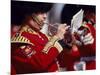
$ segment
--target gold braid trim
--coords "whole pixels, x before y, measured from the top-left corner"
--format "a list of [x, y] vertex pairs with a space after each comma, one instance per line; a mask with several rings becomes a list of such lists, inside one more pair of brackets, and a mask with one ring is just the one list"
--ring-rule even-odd
[[56, 47], [59, 53], [63, 50], [63, 49], [59, 43], [57, 41], [59, 40], [58, 37], [54, 36], [55, 37], [52, 37], [48, 43], [47, 43], [42, 51], [43, 52], [47, 54], [49, 51], [51, 47]]
[[19, 34], [19, 36], [11, 38], [11, 43], [22, 43], [26, 44], [24, 43], [29, 44], [34, 45], [34, 44], [30, 42], [31, 41], [26, 38], [27, 37], [21, 36]]
[[56, 47], [57, 48], [59, 53], [63, 50], [62, 46], [57, 42], [55, 42], [54, 47]]
[[[11, 39], [11, 43], [21, 43], [34, 45], [35, 44], [31, 43], [29, 39], [21, 35], [23, 31], [24, 32], [28, 32], [29, 27], [28, 29], [28, 26], [24, 26], [20, 31], [20, 32], [15, 34]], [[30, 33], [34, 33], [31, 31], [29, 31]]]

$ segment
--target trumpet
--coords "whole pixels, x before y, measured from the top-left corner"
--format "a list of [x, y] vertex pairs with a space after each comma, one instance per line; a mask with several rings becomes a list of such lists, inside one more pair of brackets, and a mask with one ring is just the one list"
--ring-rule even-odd
[[[56, 34], [57, 32], [58, 27], [60, 24], [61, 23], [56, 23], [52, 24], [48, 23], [44, 23], [48, 25], [48, 34], [52, 36]], [[66, 43], [64, 44], [68, 44], [72, 42], [72, 38], [71, 29], [70, 26], [66, 31], [66, 33], [65, 33], [63, 41]], [[69, 25], [68, 24], [68, 26], [69, 26]]]
[[51, 24], [46, 22], [43, 24], [49, 25], [47, 26], [53, 27], [57, 29], [60, 24], [61, 23], [57, 23]]
[[[55, 23], [51, 24], [46, 22], [44, 24], [48, 25], [48, 29], [51, 30], [55, 30], [55, 32], [58, 28], [60, 24], [61, 26], [61, 23]], [[72, 30], [71, 29], [70, 25], [65, 25], [69, 27], [68, 28], [66, 31]]]

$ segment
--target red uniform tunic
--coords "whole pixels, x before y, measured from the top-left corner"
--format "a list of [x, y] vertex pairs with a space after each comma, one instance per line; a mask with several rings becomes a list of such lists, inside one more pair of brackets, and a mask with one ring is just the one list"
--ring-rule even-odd
[[90, 31], [90, 32], [92, 35], [94, 39], [94, 40], [93, 44], [83, 45], [79, 47], [79, 51], [81, 56], [81, 61], [85, 61], [86, 63], [86, 70], [89, 70], [97, 68], [96, 67], [96, 61], [95, 63], [96, 59], [95, 61], [96, 49], [96, 31], [94, 27], [90, 24], [86, 24], [86, 26]]
[[11, 47], [12, 45], [11, 49], [12, 47], [11, 52], [11, 60], [12, 70], [12, 74], [16, 72], [16, 74], [34, 73], [47, 72], [53, 72], [58, 70], [57, 64], [56, 62], [56, 58], [60, 52], [61, 52], [62, 48], [58, 42], [56, 42], [51, 46], [47, 46], [47, 45], [49, 41], [50, 40], [46, 37], [48, 36], [46, 36], [40, 32], [37, 32], [32, 29], [28, 26], [24, 26], [19, 32], [20, 33], [17, 33], [13, 36], [11, 40], [12, 42]]
[[69, 52], [67, 48], [66, 48], [59, 54], [58, 58], [59, 62], [61, 68], [63, 68], [67, 71], [74, 71], [74, 63], [80, 60], [80, 54], [78, 50], [71, 49]]

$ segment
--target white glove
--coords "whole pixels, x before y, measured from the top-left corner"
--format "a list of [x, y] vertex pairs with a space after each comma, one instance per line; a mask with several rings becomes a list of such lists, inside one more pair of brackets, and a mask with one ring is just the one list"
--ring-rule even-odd
[[93, 44], [94, 40], [94, 39], [91, 33], [86, 34], [88, 35], [82, 36], [81, 37], [81, 41], [82, 41], [84, 45]]
[[70, 27], [66, 25], [68, 24], [60, 24], [58, 27], [57, 33], [56, 36], [60, 39], [58, 40], [62, 40], [64, 37], [65, 32], [66, 34], [66, 30]]

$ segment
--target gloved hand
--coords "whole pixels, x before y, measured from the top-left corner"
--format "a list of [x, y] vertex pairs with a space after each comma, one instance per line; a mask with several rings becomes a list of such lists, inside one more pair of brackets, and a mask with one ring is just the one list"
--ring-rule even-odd
[[59, 39], [60, 40], [62, 40], [64, 37], [65, 32], [66, 34], [66, 30], [70, 27], [66, 25], [68, 24], [60, 24], [58, 27], [58, 29], [56, 35]]
[[81, 36], [81, 40], [84, 45], [93, 44], [94, 40], [94, 39], [91, 33], [86, 34], [85, 36]]

